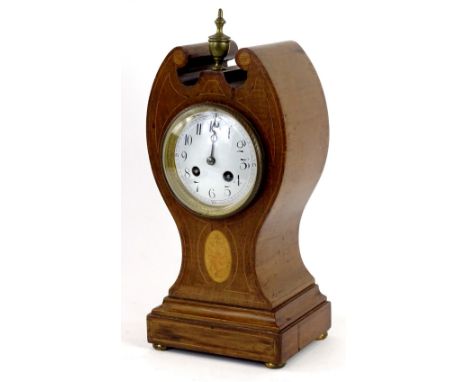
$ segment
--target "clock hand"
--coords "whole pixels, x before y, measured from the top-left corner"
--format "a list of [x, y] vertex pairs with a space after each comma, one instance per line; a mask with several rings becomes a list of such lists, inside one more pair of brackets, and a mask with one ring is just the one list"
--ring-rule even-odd
[[210, 155], [207, 159], [207, 163], [210, 165], [214, 165], [216, 161], [214, 157], [214, 149], [215, 141], [217, 140], [217, 136], [216, 132], [213, 131], [213, 135], [211, 135], [211, 139], [212, 143]]
[[213, 157], [214, 157], [214, 143], [216, 140], [216, 136], [215, 134], [211, 137], [212, 143], [212, 144], [210, 156]]

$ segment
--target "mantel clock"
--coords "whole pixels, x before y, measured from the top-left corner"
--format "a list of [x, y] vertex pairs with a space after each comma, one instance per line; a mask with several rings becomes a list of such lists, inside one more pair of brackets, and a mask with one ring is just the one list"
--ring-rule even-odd
[[330, 304], [301, 260], [298, 242], [300, 218], [306, 203], [320, 177], [325, 162], [329, 139], [327, 110], [321, 84], [312, 64], [300, 46], [291, 41], [240, 49], [223, 31], [223, 15], [221, 9], [216, 20], [217, 32], [205, 43], [176, 47], [167, 55], [156, 76], [149, 99], [147, 114], [147, 145], [153, 173], [160, 191], [178, 227], [182, 244], [182, 263], [179, 275], [162, 304], [152, 310], [147, 317], [147, 339], [156, 349], [179, 348], [259, 361], [272, 368], [282, 367], [289, 358], [312, 341], [324, 339], [331, 324]]

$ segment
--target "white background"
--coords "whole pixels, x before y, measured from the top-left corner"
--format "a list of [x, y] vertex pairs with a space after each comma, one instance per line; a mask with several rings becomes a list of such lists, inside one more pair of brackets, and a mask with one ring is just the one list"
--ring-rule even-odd
[[[103, 2], [21, 1], [0, 4], [0, 302], [0, 379], [9, 381], [40, 380], [181, 380], [196, 381], [254, 379], [261, 380], [344, 380], [375, 381], [421, 379], [466, 380], [467, 307], [468, 205], [468, 49], [468, 12], [463, 1], [320, 1], [256, 2], [219, 0], [174, 2], [150, 1]], [[304, 349], [281, 370], [271, 371], [258, 364], [178, 351], [156, 353], [145, 341], [145, 314], [162, 300], [177, 274], [180, 263], [180, 245], [177, 231], [152, 178], [145, 144], [145, 113], [150, 87], [161, 61], [173, 46], [204, 41], [213, 30], [217, 7], [225, 9], [225, 31], [242, 47], [290, 39], [298, 41], [312, 60], [323, 84], [330, 116], [330, 150], [324, 173], [303, 214], [300, 242], [303, 259], [333, 304], [333, 327], [327, 340]]]

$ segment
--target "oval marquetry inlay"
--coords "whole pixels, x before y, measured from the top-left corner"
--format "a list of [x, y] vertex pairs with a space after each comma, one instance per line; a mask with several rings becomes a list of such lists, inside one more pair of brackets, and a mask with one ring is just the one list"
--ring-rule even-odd
[[220, 230], [213, 230], [208, 236], [205, 243], [204, 258], [206, 270], [213, 281], [221, 283], [227, 280], [231, 272], [232, 262], [232, 257], [229, 243], [225, 235]]

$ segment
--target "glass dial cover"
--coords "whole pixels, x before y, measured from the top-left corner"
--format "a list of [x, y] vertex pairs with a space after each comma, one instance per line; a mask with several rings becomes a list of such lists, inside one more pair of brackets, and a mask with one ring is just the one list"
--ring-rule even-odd
[[242, 115], [224, 107], [211, 104], [198, 104], [182, 111], [170, 123], [163, 142], [163, 167], [166, 179], [178, 200], [194, 212], [205, 216], [218, 217], [230, 215], [245, 207], [255, 194], [259, 186], [262, 169], [262, 154], [260, 145], [252, 126]]

